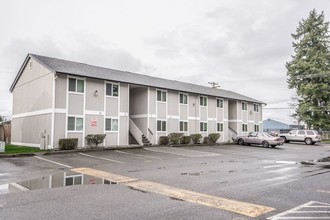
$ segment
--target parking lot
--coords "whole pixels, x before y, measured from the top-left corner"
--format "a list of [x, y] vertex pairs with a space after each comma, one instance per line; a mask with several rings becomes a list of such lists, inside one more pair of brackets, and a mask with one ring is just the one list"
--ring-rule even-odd
[[[48, 185], [42, 189], [11, 193], [3, 186], [0, 201], [0, 219], [11, 219], [12, 215], [19, 219], [29, 219], [42, 218], [55, 219], [59, 217], [74, 219], [85, 217], [93, 219], [149, 219], [154, 218], [167, 219], [171, 218], [191, 219], [294, 219], [298, 217], [304, 219], [317, 217], [321, 219], [330, 219], [329, 206], [330, 202], [330, 171], [329, 163], [311, 163], [313, 160], [330, 157], [330, 145], [317, 144], [313, 146], [303, 144], [291, 143], [275, 148], [266, 148], [254, 146], [227, 145], [217, 146], [163, 147], [153, 147], [133, 149], [124, 149], [101, 151], [89, 151], [81, 153], [45, 155], [33, 157], [10, 158], [0, 159], [0, 185], [5, 186], [10, 183], [43, 178], [52, 174], [73, 172], [95, 178], [95, 180], [88, 181], [92, 184], [53, 188]], [[34, 210], [31, 215], [15, 213], [15, 207], [19, 204], [23, 210]], [[291, 210], [304, 204], [323, 204], [309, 207], [307, 211]], [[108, 180], [116, 185], [93, 184], [97, 179]], [[64, 209], [75, 210], [74, 214], [70, 212], [59, 212]], [[52, 217], [48, 213], [58, 213]], [[301, 164], [302, 160], [310, 162]], [[317, 206], [328, 207], [323, 209]], [[19, 203], [23, 199], [25, 203]]]

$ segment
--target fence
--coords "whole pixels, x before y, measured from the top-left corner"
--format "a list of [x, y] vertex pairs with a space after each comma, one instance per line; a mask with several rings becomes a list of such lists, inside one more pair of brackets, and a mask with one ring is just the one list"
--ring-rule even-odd
[[11, 124], [7, 123], [2, 123], [4, 124], [0, 124], [0, 141], [3, 141], [7, 143], [8, 145], [11, 141]]

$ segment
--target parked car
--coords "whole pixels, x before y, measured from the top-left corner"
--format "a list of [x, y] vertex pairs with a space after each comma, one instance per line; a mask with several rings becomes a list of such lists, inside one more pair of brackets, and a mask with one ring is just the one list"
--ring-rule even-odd
[[288, 133], [284, 133], [280, 134], [280, 137], [282, 137], [285, 143], [289, 143], [291, 141], [301, 142], [305, 142], [305, 144], [312, 145], [316, 143], [317, 142], [321, 142], [321, 136], [317, 131], [313, 130], [292, 130]]
[[282, 138], [278, 137], [271, 136], [271, 135], [267, 133], [252, 132], [247, 135], [249, 136], [238, 136], [236, 140], [238, 144], [243, 145], [248, 145], [252, 144], [261, 145], [264, 147], [273, 147], [273, 148], [279, 145], [283, 145], [284, 141]]

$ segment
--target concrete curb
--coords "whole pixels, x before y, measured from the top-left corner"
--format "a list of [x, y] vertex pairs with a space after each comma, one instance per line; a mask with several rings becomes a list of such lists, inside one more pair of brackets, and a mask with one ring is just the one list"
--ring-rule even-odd
[[40, 156], [47, 155], [67, 154], [83, 152], [95, 152], [104, 151], [117, 150], [132, 149], [136, 149], [154, 147], [178, 147], [176, 148], [183, 147], [206, 146], [218, 146], [231, 145], [236, 143], [222, 143], [220, 144], [191, 144], [183, 145], [185, 144], [171, 145], [159, 145], [139, 146], [121, 146], [113, 147], [101, 148], [103, 147], [95, 148], [90, 148], [71, 150], [51, 150], [43, 152], [27, 153], [7, 154], [0, 154], [0, 158], [24, 157]]
[[27, 153], [8, 154], [0, 154], [0, 158], [4, 158], [21, 157], [26, 157], [39, 156], [48, 155], [67, 154], [83, 152], [92, 152], [116, 150], [131, 149], [138, 149], [144, 147], [142, 146], [125, 146], [123, 147], [117, 147], [99, 148], [88, 148], [84, 149], [68, 150], [51, 150], [43, 152]]

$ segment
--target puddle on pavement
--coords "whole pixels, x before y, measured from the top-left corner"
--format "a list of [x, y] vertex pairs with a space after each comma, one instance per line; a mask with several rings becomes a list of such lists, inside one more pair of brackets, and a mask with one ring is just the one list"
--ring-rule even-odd
[[0, 185], [0, 195], [3, 194], [15, 192], [34, 190], [41, 189], [64, 187], [78, 185], [85, 185], [102, 184], [113, 185], [118, 183], [112, 182], [108, 180], [91, 176], [70, 171], [68, 172], [57, 173], [35, 179], [23, 181]]

